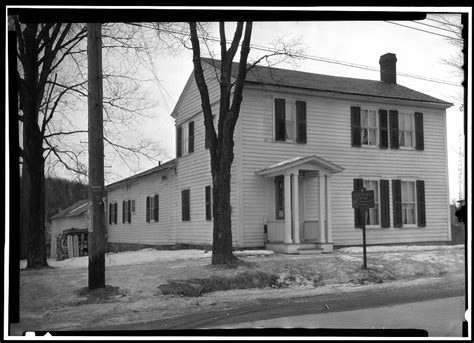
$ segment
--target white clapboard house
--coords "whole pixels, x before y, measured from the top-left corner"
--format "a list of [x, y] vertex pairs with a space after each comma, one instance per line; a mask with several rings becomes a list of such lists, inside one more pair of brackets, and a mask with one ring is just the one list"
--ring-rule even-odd
[[[352, 191], [362, 188], [375, 191], [375, 206], [366, 214], [367, 244], [451, 241], [448, 188], [446, 110], [453, 104], [396, 84], [396, 56], [390, 52], [380, 57], [380, 81], [331, 76], [260, 66], [250, 69], [246, 79], [240, 115], [234, 134], [235, 141], [231, 191], [233, 246], [237, 248], [265, 247], [276, 251], [293, 252], [316, 248], [326, 252], [332, 251], [333, 245], [358, 245], [362, 243], [361, 229], [363, 220], [352, 207]], [[169, 247], [209, 247], [212, 243], [212, 212], [210, 159], [207, 145], [200, 96], [192, 73], [171, 115], [175, 119], [177, 139], [177, 158], [142, 173], [108, 185], [108, 241], [111, 249], [127, 249], [146, 246]], [[217, 115], [219, 104], [219, 85], [215, 75], [219, 73], [220, 61], [202, 58], [213, 110]]]

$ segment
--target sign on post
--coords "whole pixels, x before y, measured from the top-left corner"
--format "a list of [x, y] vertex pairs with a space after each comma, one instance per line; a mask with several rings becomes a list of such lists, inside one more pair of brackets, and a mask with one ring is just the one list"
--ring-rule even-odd
[[366, 211], [370, 208], [375, 208], [374, 199], [374, 190], [367, 190], [364, 188], [360, 189], [352, 192], [352, 207], [364, 215], [363, 216], [362, 228], [363, 234], [363, 268], [367, 269], [366, 246]]

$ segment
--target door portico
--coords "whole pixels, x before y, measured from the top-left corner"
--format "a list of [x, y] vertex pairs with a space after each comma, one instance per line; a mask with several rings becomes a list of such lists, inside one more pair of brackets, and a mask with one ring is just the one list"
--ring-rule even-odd
[[[314, 155], [303, 157], [299, 157], [279, 162], [266, 168], [259, 170], [256, 174], [264, 177], [267, 184], [267, 197], [269, 204], [266, 217], [267, 233], [266, 247], [276, 251], [287, 252], [296, 252], [301, 247], [310, 249], [310, 245], [315, 245], [325, 251], [332, 251], [332, 228], [331, 197], [331, 174], [343, 171], [342, 167]], [[272, 212], [271, 197], [275, 198], [275, 207]], [[274, 183], [274, 191], [271, 190]]]

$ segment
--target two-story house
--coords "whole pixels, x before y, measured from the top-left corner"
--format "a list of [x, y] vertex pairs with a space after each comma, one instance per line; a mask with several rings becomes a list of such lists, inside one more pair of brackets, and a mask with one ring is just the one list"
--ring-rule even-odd
[[[361, 227], [365, 219], [368, 244], [450, 241], [446, 127], [446, 109], [453, 104], [396, 84], [396, 56], [390, 53], [380, 57], [380, 81], [338, 77], [260, 66], [251, 69], [247, 75], [240, 115], [235, 130], [234, 162], [232, 167], [231, 192], [233, 245], [237, 248], [263, 247], [282, 252], [296, 252], [300, 249], [316, 248], [331, 252], [334, 245], [357, 245], [362, 243]], [[177, 157], [167, 163], [108, 186], [108, 240], [113, 249], [146, 245], [180, 247], [210, 246], [212, 242], [212, 210], [210, 160], [199, 93], [192, 73], [172, 113], [176, 123]], [[218, 113], [219, 99], [219, 83], [215, 76], [219, 74], [220, 61], [202, 58], [204, 72], [207, 80], [213, 113]], [[367, 211], [365, 218], [352, 208], [352, 191], [362, 188], [374, 191], [374, 207]]]

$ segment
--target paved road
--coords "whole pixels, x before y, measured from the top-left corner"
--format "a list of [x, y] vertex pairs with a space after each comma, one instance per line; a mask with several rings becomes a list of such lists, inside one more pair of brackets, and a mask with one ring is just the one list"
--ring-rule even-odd
[[[269, 328], [291, 328], [336, 329], [333, 334], [337, 334], [339, 329], [341, 334], [351, 333], [344, 330], [350, 329], [364, 330], [368, 332], [375, 330], [382, 332], [386, 329], [393, 329], [400, 330], [400, 334], [407, 330], [420, 330], [419, 334], [424, 335], [424, 330], [429, 337], [462, 337], [462, 323], [464, 319], [464, 297], [452, 297], [448, 298], [437, 299], [390, 306], [339, 312], [311, 314], [255, 321], [243, 323], [209, 327], [209, 329], [237, 329], [250, 328], [254, 329]], [[358, 331], [352, 330], [353, 334]]]
[[[170, 318], [141, 323], [125, 324], [126, 325], [83, 329], [87, 330], [101, 330], [103, 334], [115, 334], [130, 335], [136, 330], [147, 330], [148, 334], [162, 336], [169, 330], [169, 335], [182, 334], [191, 334], [185, 330], [212, 328], [223, 328], [242, 323], [256, 323], [260, 325], [262, 321], [299, 316], [303, 320], [302, 316], [309, 315], [321, 314], [329, 318], [340, 316], [349, 311], [358, 311], [378, 314], [383, 312], [390, 306], [440, 299], [451, 298], [453, 303], [452, 313], [457, 315], [464, 310], [462, 304], [465, 290], [464, 279], [459, 277], [444, 277], [430, 283], [417, 284], [401, 287], [392, 287], [388, 284], [384, 288], [376, 289], [355, 291], [304, 297], [273, 300], [260, 300], [257, 304], [247, 305], [228, 311], [205, 312], [198, 314], [186, 315], [175, 318]], [[431, 305], [421, 305], [427, 311], [432, 311]], [[281, 327], [285, 327], [279, 322], [266, 322]], [[208, 330], [201, 330], [200, 335], [205, 335]], [[379, 309], [372, 313], [366, 309]], [[305, 327], [303, 321], [297, 327]], [[441, 302], [433, 306], [437, 306], [445, 303]], [[411, 311], [409, 306], [405, 311]], [[400, 317], [400, 312], [394, 316]], [[235, 330], [226, 330], [232, 332]]]

